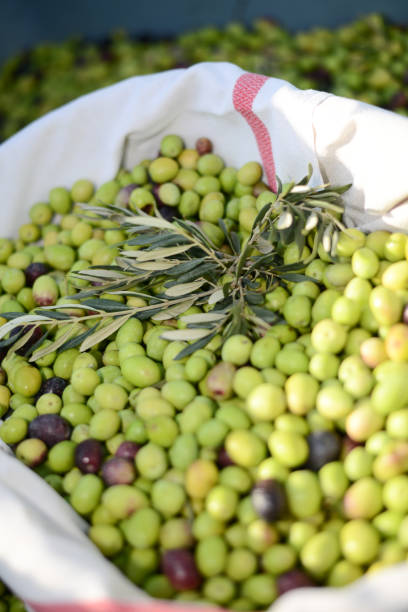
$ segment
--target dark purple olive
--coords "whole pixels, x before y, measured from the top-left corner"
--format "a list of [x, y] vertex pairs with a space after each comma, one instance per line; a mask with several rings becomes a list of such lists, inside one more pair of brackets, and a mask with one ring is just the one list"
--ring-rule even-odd
[[233, 461], [224, 447], [221, 447], [218, 451], [217, 464], [222, 468], [232, 465], [235, 465], [234, 461]]
[[317, 586], [310, 577], [306, 573], [299, 569], [294, 569], [277, 576], [277, 587], [279, 595], [283, 595], [285, 593], [296, 588], [309, 587]]
[[179, 212], [177, 207], [174, 207], [163, 204], [158, 205], [158, 209], [163, 218], [167, 220], [167, 221], [171, 221], [175, 218], [179, 218], [180, 216]]
[[196, 141], [195, 146], [196, 149], [200, 156], [206, 154], [211, 153], [213, 149], [213, 147], [212, 143], [209, 139], [205, 137], [201, 137]]
[[108, 486], [123, 484], [132, 484], [136, 476], [136, 472], [133, 461], [120, 457], [115, 456], [108, 460], [103, 464], [101, 474], [104, 481]]
[[159, 191], [161, 184], [157, 183], [154, 183], [152, 189], [152, 193], [155, 199], [158, 206], [163, 205], [164, 205], [159, 196]]
[[28, 438], [37, 438], [41, 440], [49, 447], [53, 446], [59, 442], [69, 439], [72, 431], [71, 425], [62, 417], [57, 414], [43, 414], [34, 418], [28, 425]]
[[339, 457], [341, 449], [341, 444], [340, 437], [334, 432], [326, 430], [322, 430], [320, 431], [314, 431], [307, 436], [307, 440], [309, 448], [309, 455], [305, 467], [316, 472], [327, 463], [337, 460]]
[[[175, 218], [179, 218], [180, 214], [177, 207], [169, 206], [163, 203], [159, 195], [159, 190], [161, 185], [156, 183], [153, 187], [152, 192], [155, 198], [158, 210], [163, 218], [167, 220], [167, 221], [171, 221]], [[143, 209], [146, 211], [146, 207]]]
[[120, 189], [115, 199], [115, 205], [121, 207], [127, 207], [128, 205], [130, 196], [133, 190], [141, 186], [136, 183], [130, 183]]
[[46, 274], [50, 271], [50, 267], [48, 264], [40, 262], [35, 262], [30, 264], [24, 271], [26, 278], [26, 286], [32, 287], [36, 279], [41, 276]]
[[163, 572], [167, 577], [172, 585], [177, 590], [190, 590], [199, 588], [202, 580], [196, 565], [193, 553], [186, 549], [172, 549], [164, 552], [161, 560], [161, 564]]
[[133, 460], [139, 450], [141, 446], [134, 442], [130, 441], [125, 441], [121, 443], [116, 451], [115, 456], [127, 459]]
[[[175, 218], [179, 218], [180, 216], [179, 212], [177, 207], [168, 206], [161, 201], [159, 194], [160, 184], [154, 184], [152, 191], [156, 201], [157, 207], [162, 217], [168, 221], [172, 221]], [[146, 208], [143, 209], [146, 211]]]
[[102, 444], [94, 439], [90, 438], [84, 440], [77, 445], [75, 449], [75, 465], [79, 468], [82, 473], [95, 473], [99, 472], [103, 459], [104, 454]]
[[63, 392], [65, 388], [70, 382], [61, 377], [51, 377], [43, 382], [39, 391], [36, 397], [37, 400], [42, 394], [48, 393], [53, 393], [61, 397]]
[[255, 511], [259, 517], [269, 522], [277, 521], [284, 516], [287, 507], [285, 490], [281, 483], [273, 479], [265, 479], [257, 482], [251, 492], [251, 500]]

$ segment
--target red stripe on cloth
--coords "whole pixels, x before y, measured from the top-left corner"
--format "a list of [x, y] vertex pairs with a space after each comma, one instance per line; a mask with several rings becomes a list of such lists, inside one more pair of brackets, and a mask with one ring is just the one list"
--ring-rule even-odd
[[277, 189], [275, 166], [270, 135], [267, 128], [260, 118], [253, 112], [252, 106], [256, 96], [261, 88], [268, 79], [266, 76], [250, 73], [245, 73], [239, 77], [235, 84], [232, 96], [234, 107], [243, 117], [247, 122], [254, 134], [266, 174], [268, 185], [276, 193]]
[[[26, 601], [35, 612], [185, 612], [188, 610], [191, 612], [194, 608], [189, 606], [188, 602], [185, 602], [185, 605], [177, 605], [177, 603], [170, 603], [156, 601], [139, 603], [123, 603], [107, 600], [89, 602], [57, 604], [59, 603], [48, 604]], [[196, 609], [202, 612], [214, 612], [214, 607], [201, 607]], [[216, 609], [220, 612], [220, 608]]]

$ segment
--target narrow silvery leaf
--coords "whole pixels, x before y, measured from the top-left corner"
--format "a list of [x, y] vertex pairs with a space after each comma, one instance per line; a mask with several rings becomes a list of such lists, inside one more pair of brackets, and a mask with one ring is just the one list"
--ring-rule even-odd
[[262, 294], [249, 291], [247, 291], [246, 295], [246, 299], [249, 304], [262, 304], [264, 301], [264, 297]]
[[315, 228], [318, 223], [319, 219], [318, 215], [314, 212], [312, 212], [307, 219], [307, 220], [304, 227], [305, 232], [309, 232]]
[[[124, 258], [137, 260], [139, 259], [141, 254], [145, 254], [145, 251], [129, 250], [121, 250], [120, 252], [120, 256]], [[150, 261], [149, 257], [148, 259], [144, 261]], [[148, 251], [149, 255], [152, 251]], [[151, 259], [155, 259], [153, 256]]]
[[291, 193], [305, 193], [310, 191], [310, 187], [306, 185], [296, 185], [291, 189]]
[[[188, 260], [176, 265], [170, 270], [167, 273], [170, 277], [183, 275], [187, 273], [191, 270], [197, 269], [207, 259], [203, 258], [195, 258], [190, 260]], [[193, 279], [198, 278], [194, 275], [195, 276], [182, 282], [186, 282]]]
[[165, 260], [157, 261], [151, 261], [140, 263], [137, 262], [134, 264], [136, 268], [145, 271], [159, 271], [166, 270], [171, 268], [175, 265], [179, 263], [179, 261], [175, 261], [171, 262]]
[[352, 183], [341, 186], [331, 186], [330, 189], [337, 192], [339, 195], [342, 194], [349, 189], [352, 185]]
[[187, 328], [192, 329], [206, 329], [213, 330], [214, 328], [214, 324], [217, 322], [202, 322], [204, 323], [187, 324]]
[[52, 310], [57, 310], [55, 309], [62, 310], [67, 308], [74, 309], [83, 310], [84, 308], [83, 304], [73, 303], [68, 303], [63, 305], [59, 305], [45, 306], [41, 307], [41, 311]]
[[337, 213], [343, 213], [344, 211], [344, 207], [336, 204], [333, 204], [325, 200], [321, 200], [313, 197], [313, 198], [308, 199], [310, 198], [305, 199], [305, 202], [309, 204], [317, 205], [324, 209], [330, 210]]
[[165, 295], [169, 297], [179, 297], [188, 293], [194, 292], [197, 289], [207, 282], [205, 279], [202, 279], [197, 281], [189, 283], [184, 283], [170, 287], [165, 291]]
[[83, 301], [83, 308], [84, 306], [88, 309], [96, 310], [96, 311], [100, 310], [106, 312], [114, 313], [118, 311], [129, 311], [130, 307], [122, 303], [107, 299], [101, 298], [91, 298]]
[[332, 238], [331, 250], [330, 253], [333, 258], [336, 254], [336, 250], [339, 237], [339, 233], [336, 229], [333, 233]]
[[251, 308], [255, 315], [263, 320], [268, 323], [274, 323], [278, 321], [279, 320], [279, 316], [274, 312], [273, 312], [255, 305]]
[[156, 321], [162, 321], [170, 319], [175, 317], [181, 314], [190, 308], [194, 304], [195, 300], [193, 297], [192, 299], [186, 300], [182, 302], [164, 310], [152, 316], [151, 318]]
[[203, 338], [211, 333], [208, 329], [185, 329], [183, 330], [171, 330], [163, 332], [160, 337], [165, 340], [178, 341], [184, 341], [197, 340]]
[[[69, 315], [68, 315], [59, 311], [48, 311], [46, 316], [50, 319], [60, 320], [61, 321], [70, 319]], [[43, 309], [36, 309], [34, 312], [37, 314], [41, 314], [42, 310]]]
[[206, 346], [217, 333], [217, 329], [203, 338], [199, 339], [185, 347], [181, 352], [177, 354], [174, 358], [175, 361], [182, 359], [190, 355], [196, 351]]
[[325, 252], [329, 253], [331, 248], [332, 241], [332, 237], [331, 237], [333, 229], [332, 225], [330, 224], [324, 231], [322, 238], [322, 245]]
[[256, 242], [255, 246], [261, 253], [266, 254], [270, 253], [274, 248], [272, 244], [267, 240], [261, 237], [259, 237]]
[[231, 232], [230, 235], [231, 241], [233, 248], [233, 249], [237, 255], [238, 254], [240, 253], [241, 246], [240, 239], [236, 232]]
[[153, 227], [157, 228], [162, 229], [170, 230], [174, 232], [174, 226], [170, 223], [166, 221], [162, 218], [147, 216], [128, 217], [125, 222], [134, 225]]
[[125, 315], [119, 317], [115, 319], [105, 327], [99, 329], [94, 333], [86, 338], [83, 342], [80, 347], [81, 352], [85, 351], [93, 346], [111, 335], [129, 319], [130, 315]]
[[14, 334], [7, 336], [9, 337], [0, 341], [0, 348], [5, 348], [10, 346], [14, 343], [21, 337], [24, 332], [24, 330], [25, 326], [18, 326]]
[[[87, 204], [81, 204], [81, 209], [85, 210], [85, 211], [97, 213], [98, 216], [103, 217], [107, 216], [111, 216], [111, 211], [106, 208], [102, 206], [95, 206]], [[95, 220], [95, 217], [89, 217], [94, 220]]]
[[278, 230], [282, 230], [287, 229], [292, 226], [293, 220], [293, 216], [289, 211], [285, 211], [280, 214], [276, 223], [276, 227]]
[[87, 279], [89, 276], [89, 280], [95, 280], [95, 278], [112, 279], [118, 280], [121, 278], [126, 278], [128, 276], [116, 270], [90, 269], [85, 269], [80, 271], [70, 273], [72, 276], [77, 277], [81, 279]]
[[214, 304], [218, 302], [224, 298], [224, 294], [222, 289], [218, 289], [213, 293], [211, 294], [208, 300], [208, 304], [210, 305]]
[[128, 272], [130, 273], [135, 271], [134, 263], [136, 263], [134, 261], [128, 258], [121, 257], [117, 257], [116, 260], [117, 264], [122, 268], [124, 272]]
[[217, 268], [217, 264], [211, 261], [209, 262], [205, 262], [189, 272], [182, 274], [178, 277], [178, 283], [183, 284], [195, 280], [201, 277], [205, 278], [206, 275], [211, 272], [216, 273]]
[[287, 194], [291, 192], [295, 184], [292, 180], [291, 182], [285, 183], [282, 186], [282, 190], [280, 195], [283, 199]]
[[218, 224], [222, 230], [225, 238], [227, 241], [232, 250], [234, 250], [234, 247], [231, 241], [230, 233], [229, 232], [227, 228], [223, 219], [222, 218], [218, 220]]
[[[168, 247], [159, 249], [155, 249], [150, 251], [134, 251], [130, 253], [140, 261], [147, 261], [170, 257], [175, 255], [180, 254], [192, 248], [193, 244], [190, 244], [173, 247]], [[127, 252], [121, 253], [126, 255]]]
[[209, 312], [210, 313], [200, 313], [189, 315], [182, 317], [182, 321], [187, 324], [201, 323], [208, 322], [213, 322], [221, 320], [225, 317], [226, 314]]

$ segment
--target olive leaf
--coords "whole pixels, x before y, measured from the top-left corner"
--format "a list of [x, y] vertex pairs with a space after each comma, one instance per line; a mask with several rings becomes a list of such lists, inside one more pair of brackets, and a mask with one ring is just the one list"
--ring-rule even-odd
[[200, 339], [209, 335], [208, 330], [204, 329], [186, 329], [182, 330], [176, 330], [166, 331], [162, 333], [160, 337], [165, 340], [178, 341], [188, 341]]
[[161, 217], [152, 217], [144, 214], [140, 210], [136, 215], [128, 217], [127, 216], [126, 223], [127, 224], [143, 226], [150, 228], [157, 228], [167, 230], [172, 230], [172, 224], [165, 220]]
[[96, 344], [109, 337], [116, 331], [128, 320], [131, 315], [130, 314], [115, 318], [111, 323], [99, 329], [85, 339], [80, 346], [80, 351], [82, 352], [87, 350]]
[[199, 323], [219, 321], [223, 319], [225, 315], [220, 313], [212, 312], [208, 313], [201, 313], [188, 315], [182, 317], [182, 321], [187, 324], [193, 323]]
[[168, 261], [164, 260], [149, 261], [141, 263], [135, 262], [134, 266], [136, 270], [138, 269], [144, 271], [164, 271], [173, 268], [175, 264], [180, 263], [177, 261]]
[[211, 305], [212, 305], [218, 302], [224, 298], [224, 292], [222, 289], [218, 289], [212, 293], [208, 299], [208, 304]]
[[191, 293], [195, 291], [201, 287], [201, 286], [207, 282], [205, 279], [202, 279], [197, 281], [193, 282], [178, 284], [166, 289], [165, 295], [169, 297], [177, 297]]
[[174, 247], [170, 247], [145, 251], [122, 251], [122, 255], [135, 257], [139, 262], [161, 259], [169, 257], [183, 253], [192, 248], [194, 246], [191, 244]]
[[178, 316], [183, 313], [187, 310], [194, 304], [195, 300], [193, 297], [187, 300], [163, 310], [156, 314], [151, 317], [154, 321], [162, 321], [170, 319]]

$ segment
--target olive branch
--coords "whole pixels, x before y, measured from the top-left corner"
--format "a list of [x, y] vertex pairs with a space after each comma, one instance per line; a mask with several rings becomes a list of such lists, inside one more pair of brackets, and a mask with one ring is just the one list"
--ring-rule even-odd
[[[171, 222], [163, 218], [157, 208], [152, 216], [139, 209], [135, 212], [113, 205], [91, 206], [82, 204], [83, 218], [108, 220], [125, 233], [127, 239], [119, 245], [119, 255], [112, 265], [96, 265], [70, 274], [70, 282], [85, 281], [90, 284], [71, 296], [75, 303], [38, 308], [30, 314], [8, 313], [2, 316], [9, 320], [0, 328], [0, 349], [8, 348], [10, 353], [21, 349], [30, 361], [35, 361], [49, 353], [77, 347], [83, 352], [110, 337], [128, 318], [148, 319], [175, 328], [163, 332], [162, 339], [190, 342], [176, 357], [182, 358], [204, 346], [219, 333], [224, 339], [241, 332], [257, 339], [281, 318], [264, 306], [264, 294], [278, 285], [306, 279], [304, 268], [316, 256], [320, 242], [328, 254], [334, 257], [339, 230], [347, 231], [340, 220], [343, 209], [340, 196], [351, 186], [334, 187], [329, 184], [313, 187], [308, 186], [313, 169], [309, 166], [308, 173], [300, 182], [283, 184], [278, 180], [278, 189], [258, 213], [248, 238], [244, 241], [235, 231], [229, 231], [223, 218], [218, 223], [224, 237], [224, 245], [218, 246], [205, 232], [199, 222], [176, 218]], [[312, 248], [309, 256], [294, 263], [284, 263], [284, 248], [295, 241], [300, 255], [306, 243]], [[144, 306], [130, 306], [116, 301], [115, 296], [142, 298]], [[193, 306], [199, 306], [203, 312], [185, 315], [182, 319], [186, 328], [177, 330], [177, 318]], [[33, 345], [32, 338], [38, 328], [47, 330]], [[43, 343], [57, 331], [54, 340]], [[110, 294], [112, 299], [100, 296]]]

